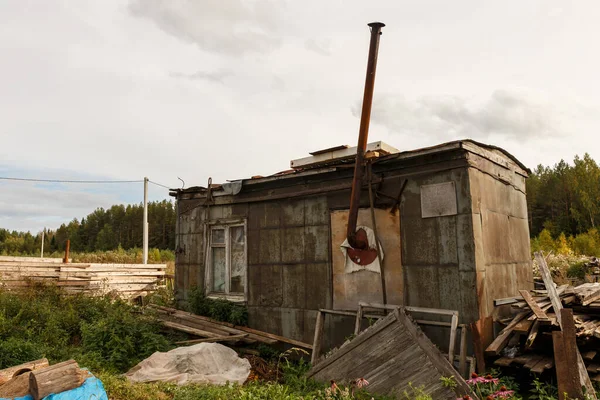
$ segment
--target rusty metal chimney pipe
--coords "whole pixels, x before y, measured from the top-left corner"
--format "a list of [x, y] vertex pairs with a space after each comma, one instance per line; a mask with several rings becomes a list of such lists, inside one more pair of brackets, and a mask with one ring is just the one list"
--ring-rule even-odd
[[380, 22], [373, 22], [368, 24], [371, 29], [371, 35], [366, 76], [363, 99], [362, 110], [353, 181], [348, 221], [347, 236], [349, 244], [355, 248], [360, 247], [364, 247], [364, 244], [357, 244], [355, 238], [362, 183], [364, 172], [364, 155], [367, 143], [374, 88], [378, 51], [381, 29], [386, 25]]

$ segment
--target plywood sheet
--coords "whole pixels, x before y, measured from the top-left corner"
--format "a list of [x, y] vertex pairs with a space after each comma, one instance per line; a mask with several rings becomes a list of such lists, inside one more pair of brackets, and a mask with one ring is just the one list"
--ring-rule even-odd
[[[382, 303], [381, 278], [380, 274], [368, 271], [359, 271], [351, 273], [345, 273], [345, 258], [339, 247], [346, 238], [348, 214], [348, 210], [337, 210], [331, 212], [331, 233], [333, 276], [333, 309], [356, 310], [359, 301]], [[375, 209], [377, 228], [379, 237], [385, 256], [383, 262], [384, 273], [386, 285], [387, 299], [388, 304], [403, 304], [403, 275], [401, 259], [400, 232], [400, 219], [398, 213], [392, 214], [389, 210]], [[358, 225], [372, 227], [372, 222], [370, 209], [359, 209]]]

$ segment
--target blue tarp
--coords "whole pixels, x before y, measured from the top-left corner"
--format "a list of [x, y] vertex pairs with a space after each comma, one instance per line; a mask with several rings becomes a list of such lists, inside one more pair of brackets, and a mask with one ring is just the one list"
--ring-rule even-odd
[[[44, 398], [44, 400], [108, 400], [108, 398], [102, 383], [97, 377], [91, 377], [86, 379], [82, 386], [71, 390], [56, 394], [52, 394]], [[27, 396], [15, 398], [14, 400], [33, 400], [32, 395], [27, 395]], [[5, 399], [0, 399], [1, 400], [7, 400]]]

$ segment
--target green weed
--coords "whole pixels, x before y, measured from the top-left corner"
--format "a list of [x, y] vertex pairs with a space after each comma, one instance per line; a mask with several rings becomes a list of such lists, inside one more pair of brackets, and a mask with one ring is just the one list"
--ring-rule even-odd
[[247, 326], [248, 322], [248, 315], [247, 308], [229, 301], [220, 299], [213, 299], [206, 297], [203, 291], [199, 288], [193, 288], [190, 292], [188, 303], [190, 311], [198, 315], [206, 316], [219, 321], [232, 323], [233, 325]]

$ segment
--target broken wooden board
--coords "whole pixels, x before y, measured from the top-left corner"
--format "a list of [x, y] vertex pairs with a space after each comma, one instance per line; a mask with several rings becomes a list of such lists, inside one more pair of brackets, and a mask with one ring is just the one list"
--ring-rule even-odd
[[486, 354], [491, 355], [498, 355], [500, 352], [506, 345], [511, 334], [512, 334], [515, 327], [518, 323], [529, 315], [530, 311], [523, 311], [518, 314], [513, 318], [512, 322], [503, 329], [489, 346], [485, 350]]
[[[401, 307], [365, 330], [353, 339], [332, 352], [330, 356], [317, 364], [309, 371], [308, 376], [319, 381], [328, 382], [332, 380], [339, 383], [348, 383], [360, 377], [370, 382], [369, 390], [374, 393], [399, 397], [406, 391], [410, 390], [410, 384], [414, 387], [423, 387], [425, 392], [435, 399], [455, 399], [459, 396], [466, 395], [476, 398], [471, 389], [450, 363], [410, 318], [406, 314]], [[455, 391], [443, 385], [440, 378], [454, 376], [457, 383]]]
[[[541, 252], [535, 252], [535, 258], [538, 263], [539, 269], [553, 307], [556, 314], [557, 320], [562, 330], [563, 326], [561, 316], [562, 305], [549, 269]], [[589, 377], [582, 357], [576, 345], [575, 347], [575, 353], [581, 386], [585, 386], [587, 391], [586, 394], [593, 399], [597, 399], [595, 390]], [[562, 333], [561, 336], [557, 336], [558, 347], [561, 348]], [[553, 341], [555, 335], [553, 331]], [[558, 363], [556, 363], [558, 369], [559, 368]]]
[[546, 314], [541, 308], [539, 304], [535, 301], [529, 292], [530, 291], [524, 290], [519, 290], [523, 298], [529, 307], [533, 312], [539, 321], [549, 320]]

